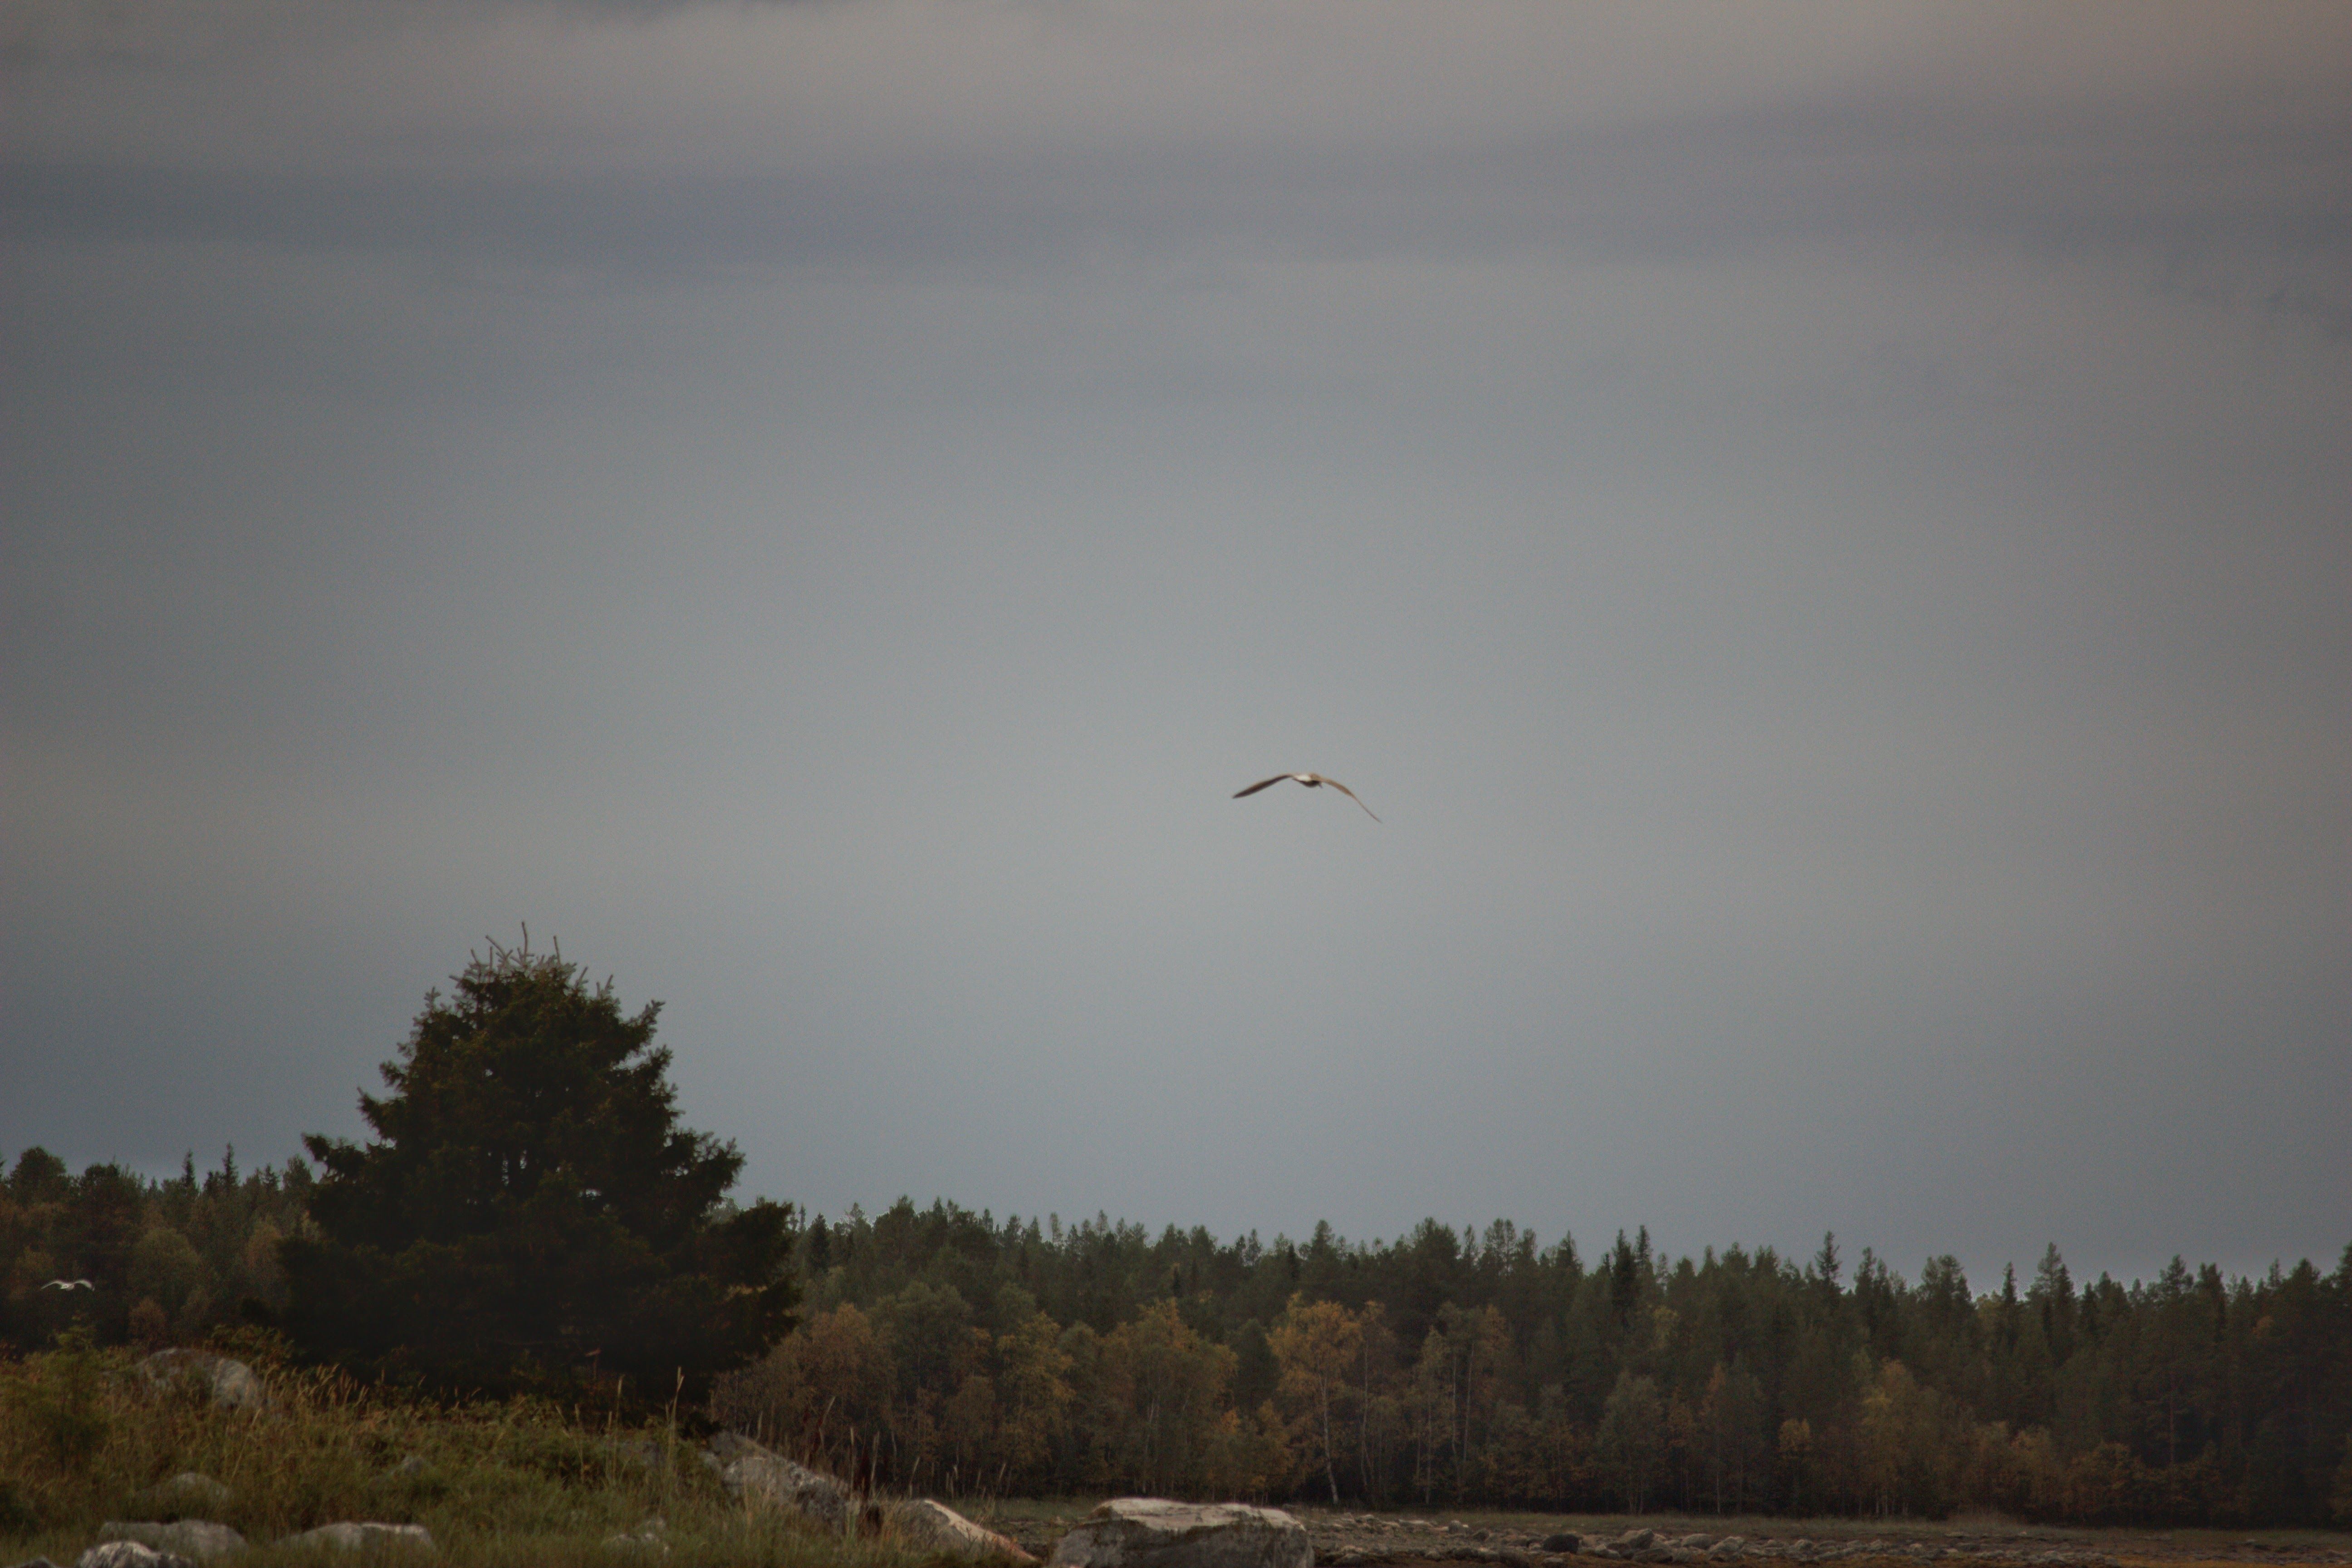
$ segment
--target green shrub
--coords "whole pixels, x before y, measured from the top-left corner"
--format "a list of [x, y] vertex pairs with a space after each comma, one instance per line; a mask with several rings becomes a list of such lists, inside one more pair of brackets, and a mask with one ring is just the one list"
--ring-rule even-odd
[[110, 1423], [100, 1402], [102, 1353], [94, 1347], [87, 1329], [77, 1327], [59, 1336], [59, 1350], [41, 1359], [41, 1374], [26, 1382], [14, 1403], [16, 1415], [36, 1433], [46, 1457], [59, 1469], [74, 1474], [87, 1473], [107, 1439]]
[[288, 1367], [258, 1338], [251, 1345], [268, 1399], [262, 1408], [226, 1409], [185, 1387], [158, 1387], [137, 1373], [126, 1352], [96, 1351], [82, 1343], [0, 1365], [0, 1562], [42, 1553], [67, 1562], [91, 1542], [100, 1521], [127, 1517], [138, 1494], [184, 1470], [210, 1476], [230, 1489], [215, 1516], [251, 1540], [250, 1568], [311, 1562], [284, 1538], [338, 1519], [423, 1523], [440, 1545], [442, 1568], [573, 1563], [609, 1568], [632, 1561], [604, 1544], [658, 1516], [667, 1521], [662, 1568], [719, 1563], [772, 1568], [894, 1568], [900, 1559], [884, 1547], [816, 1532], [793, 1521], [748, 1512], [680, 1443], [670, 1422], [625, 1423], [614, 1414], [562, 1406], [541, 1398], [438, 1403], [357, 1380], [337, 1370]]
[[39, 1527], [40, 1520], [31, 1502], [15, 1480], [0, 1477], [0, 1536], [20, 1536], [28, 1534]]

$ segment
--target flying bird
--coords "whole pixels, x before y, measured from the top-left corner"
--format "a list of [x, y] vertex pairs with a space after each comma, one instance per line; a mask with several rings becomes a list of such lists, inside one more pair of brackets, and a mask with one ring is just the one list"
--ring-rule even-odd
[[1232, 797], [1237, 799], [1255, 794], [1285, 780], [1293, 780], [1308, 788], [1329, 786], [1347, 795], [1377, 822], [1381, 820], [1347, 786], [1337, 780], [1311, 772], [1279, 773], [1242, 789]]
[[94, 1284], [85, 1278], [72, 1280], [54, 1279], [41, 1286], [41, 1289], [58, 1289], [69, 1292], [76, 1290], [94, 1289]]

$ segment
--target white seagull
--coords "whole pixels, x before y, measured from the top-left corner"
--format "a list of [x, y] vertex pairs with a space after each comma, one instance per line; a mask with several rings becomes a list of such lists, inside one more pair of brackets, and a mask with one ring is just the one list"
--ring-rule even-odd
[[94, 1289], [94, 1284], [85, 1278], [72, 1280], [54, 1279], [41, 1286], [41, 1289], [58, 1289], [69, 1292], [75, 1290]]
[[1232, 798], [1238, 799], [1256, 793], [1285, 780], [1295, 781], [1308, 788], [1329, 786], [1347, 795], [1377, 822], [1381, 820], [1345, 785], [1339, 781], [1312, 772], [1279, 773], [1237, 791]]

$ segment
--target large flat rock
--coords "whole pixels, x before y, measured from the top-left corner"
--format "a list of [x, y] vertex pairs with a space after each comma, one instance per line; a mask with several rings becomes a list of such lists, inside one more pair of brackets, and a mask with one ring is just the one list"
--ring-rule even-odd
[[1306, 1528], [1286, 1511], [1240, 1504], [1198, 1504], [1148, 1498], [1121, 1498], [1102, 1503], [1066, 1535], [1050, 1559], [1055, 1568], [1311, 1568], [1314, 1555]]
[[99, 1531], [101, 1542], [133, 1542], [163, 1553], [204, 1562], [245, 1551], [247, 1540], [237, 1531], [224, 1524], [199, 1520], [182, 1520], [175, 1522], [128, 1521], [106, 1521]]
[[970, 1520], [931, 1499], [905, 1500], [889, 1506], [885, 1514], [885, 1529], [904, 1546], [921, 1553], [955, 1557], [974, 1561], [995, 1560], [1016, 1564], [1032, 1564], [1037, 1561], [1016, 1542]]

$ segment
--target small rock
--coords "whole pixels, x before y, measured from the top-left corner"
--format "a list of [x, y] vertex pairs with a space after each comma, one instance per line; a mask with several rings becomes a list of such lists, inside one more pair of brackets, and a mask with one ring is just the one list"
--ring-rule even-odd
[[1745, 1552], [1748, 1544], [1743, 1537], [1735, 1535], [1723, 1538], [1707, 1550], [1710, 1559], [1722, 1561], [1738, 1558]]
[[670, 1463], [669, 1450], [663, 1443], [653, 1438], [616, 1439], [611, 1446], [611, 1454], [616, 1462], [656, 1471], [666, 1470]]
[[1657, 1538], [1654, 1530], [1637, 1528], [1628, 1530], [1619, 1536], [1612, 1543], [1622, 1551], [1630, 1552], [1644, 1551], [1650, 1548]]
[[425, 1461], [419, 1456], [412, 1454], [404, 1457], [390, 1468], [388, 1473], [396, 1478], [411, 1478], [423, 1474], [427, 1467]]
[[407, 1547], [429, 1553], [437, 1550], [426, 1527], [418, 1524], [368, 1521], [337, 1521], [287, 1538], [287, 1543], [299, 1547], [324, 1547], [347, 1551], [380, 1544], [388, 1547]]
[[136, 1542], [156, 1551], [202, 1562], [244, 1551], [247, 1543], [241, 1534], [226, 1525], [201, 1520], [183, 1520], [173, 1522], [107, 1521], [99, 1531], [100, 1541]]
[[607, 1551], [639, 1553], [658, 1557], [668, 1555], [669, 1548], [666, 1536], [666, 1521], [657, 1516], [648, 1520], [633, 1531], [616, 1533], [607, 1537], [603, 1544]]

